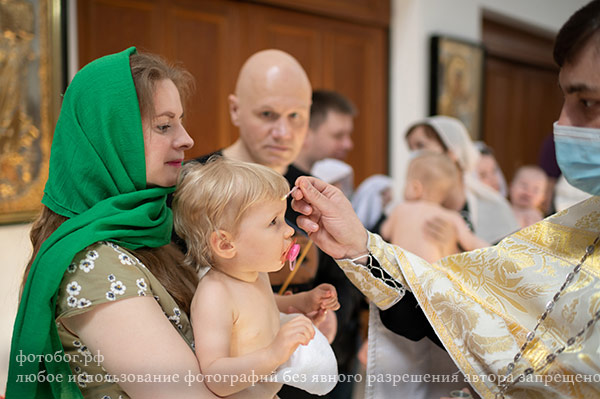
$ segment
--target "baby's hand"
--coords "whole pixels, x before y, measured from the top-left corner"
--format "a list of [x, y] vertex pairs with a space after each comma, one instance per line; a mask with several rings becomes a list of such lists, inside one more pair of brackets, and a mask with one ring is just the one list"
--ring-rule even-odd
[[315, 332], [312, 322], [307, 317], [302, 315], [299, 315], [281, 326], [274, 340], [269, 347], [278, 365], [280, 365], [286, 362], [299, 345], [307, 345], [314, 336]]
[[328, 310], [338, 310], [340, 307], [337, 297], [337, 293], [335, 287], [330, 284], [320, 284], [320, 285], [307, 292], [302, 293], [303, 297], [301, 312], [308, 316], [317, 327], [319, 327], [320, 323], [324, 320]]
[[340, 308], [335, 287], [330, 284], [321, 284], [308, 292], [307, 304], [311, 311], [320, 310], [337, 310]]

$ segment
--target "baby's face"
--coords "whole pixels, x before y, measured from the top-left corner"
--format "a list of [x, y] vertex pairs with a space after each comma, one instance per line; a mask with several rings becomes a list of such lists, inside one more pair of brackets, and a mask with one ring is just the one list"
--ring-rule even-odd
[[249, 208], [240, 222], [237, 235], [234, 240], [237, 251], [236, 256], [240, 259], [245, 271], [271, 272], [280, 270], [284, 264], [287, 252], [291, 245], [291, 237], [295, 230], [287, 224], [284, 217], [286, 208], [286, 200], [269, 200], [260, 202]]
[[547, 180], [544, 175], [534, 170], [525, 170], [519, 172], [511, 184], [509, 195], [511, 203], [516, 206], [523, 208], [537, 208], [542, 204], [545, 195]]

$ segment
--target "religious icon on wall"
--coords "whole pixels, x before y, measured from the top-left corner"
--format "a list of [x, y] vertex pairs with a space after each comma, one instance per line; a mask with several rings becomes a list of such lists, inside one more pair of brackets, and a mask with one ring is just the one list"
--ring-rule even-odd
[[483, 89], [483, 76], [484, 50], [481, 45], [476, 44], [441, 36], [433, 36], [431, 43], [431, 82], [430, 115], [444, 115], [456, 117], [465, 124], [473, 140], [479, 140], [481, 136]]
[[55, 122], [59, 90], [56, 77], [60, 72], [56, 64], [62, 57], [50, 54], [56, 46], [51, 43], [53, 39], [59, 40], [53, 32], [52, 7], [57, 7], [61, 1], [51, 0], [0, 0], [0, 88], [0, 170], [0, 222], [5, 223], [25, 222], [33, 219], [40, 208], [40, 202], [44, 185], [47, 177], [51, 135]]

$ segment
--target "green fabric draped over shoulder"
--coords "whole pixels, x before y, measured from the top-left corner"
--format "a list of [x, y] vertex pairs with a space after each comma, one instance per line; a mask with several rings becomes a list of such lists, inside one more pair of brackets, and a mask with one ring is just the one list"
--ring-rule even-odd
[[58, 287], [68, 266], [77, 252], [98, 241], [111, 241], [130, 249], [162, 246], [170, 241], [172, 225], [172, 213], [166, 205], [166, 197], [174, 188], [146, 188], [146, 176], [143, 133], [139, 105], [128, 58], [137, 51], [132, 47], [124, 51], [97, 59], [79, 71], [67, 89], [54, 135], [51, 151], [49, 175], [42, 202], [53, 211], [68, 218], [43, 244], [31, 268], [22, 296], [13, 330], [7, 391], [7, 398], [77, 398], [82, 396], [76, 384], [68, 381], [72, 371], [65, 360], [55, 321], [55, 306]]

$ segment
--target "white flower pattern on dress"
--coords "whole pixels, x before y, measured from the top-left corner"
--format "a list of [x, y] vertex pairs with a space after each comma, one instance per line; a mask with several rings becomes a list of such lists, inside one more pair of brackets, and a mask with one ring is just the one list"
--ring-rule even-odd
[[81, 286], [75, 281], [71, 281], [67, 286], [67, 292], [70, 296], [74, 296], [79, 295], [81, 288]]
[[111, 301], [114, 301], [116, 298], [116, 296], [114, 292], [113, 291], [109, 291], [107, 292], [106, 293], [106, 298]]
[[74, 263], [72, 263], [68, 266], [67, 271], [70, 273], [74, 273], [77, 269], [77, 265]]
[[116, 294], [121, 295], [123, 295], [124, 294], [126, 290], [126, 286], [120, 281], [116, 281], [111, 284], [110, 290]]
[[176, 326], [177, 328], [181, 330], [183, 327], [180, 323], [181, 319], [181, 313], [179, 309], [180, 308], [174, 307], [173, 310], [174, 315], [169, 316], [167, 315], [169, 320], [173, 322]]
[[77, 305], [77, 298], [71, 295], [67, 297], [67, 305], [70, 307], [76, 307]]
[[119, 259], [123, 265], [133, 265], [134, 263], [132, 258], [128, 255], [124, 253], [120, 253], [119, 258]]
[[116, 279], [115, 275], [111, 273], [111, 275], [110, 273], [107, 277], [108, 281], [112, 282], [116, 281]]
[[86, 257], [87, 258], [91, 260], [96, 260], [98, 257], [99, 256], [97, 251], [95, 250], [91, 250], [87, 252]]
[[148, 288], [144, 278], [140, 278], [136, 280], [136, 284], [139, 289], [137, 292], [138, 294], [138, 296], [146, 296], [146, 292]]
[[144, 279], [145, 278], [140, 278], [136, 280], [136, 285], [142, 290], [146, 291], [147, 289], [147, 285]]
[[83, 372], [79, 374], [76, 376], [77, 382], [80, 387], [85, 388], [87, 385], [89, 375], [87, 372], [83, 371]]
[[94, 261], [87, 258], [80, 261], [79, 268], [86, 273], [89, 273], [94, 267]]
[[82, 347], [78, 348], [78, 350], [77, 350], [80, 354], [84, 355], [85, 358], [89, 360], [92, 358], [92, 354], [87, 347], [88, 346], [83, 345]]
[[85, 298], [80, 298], [77, 305], [78, 308], [85, 308], [91, 305], [91, 301]]

